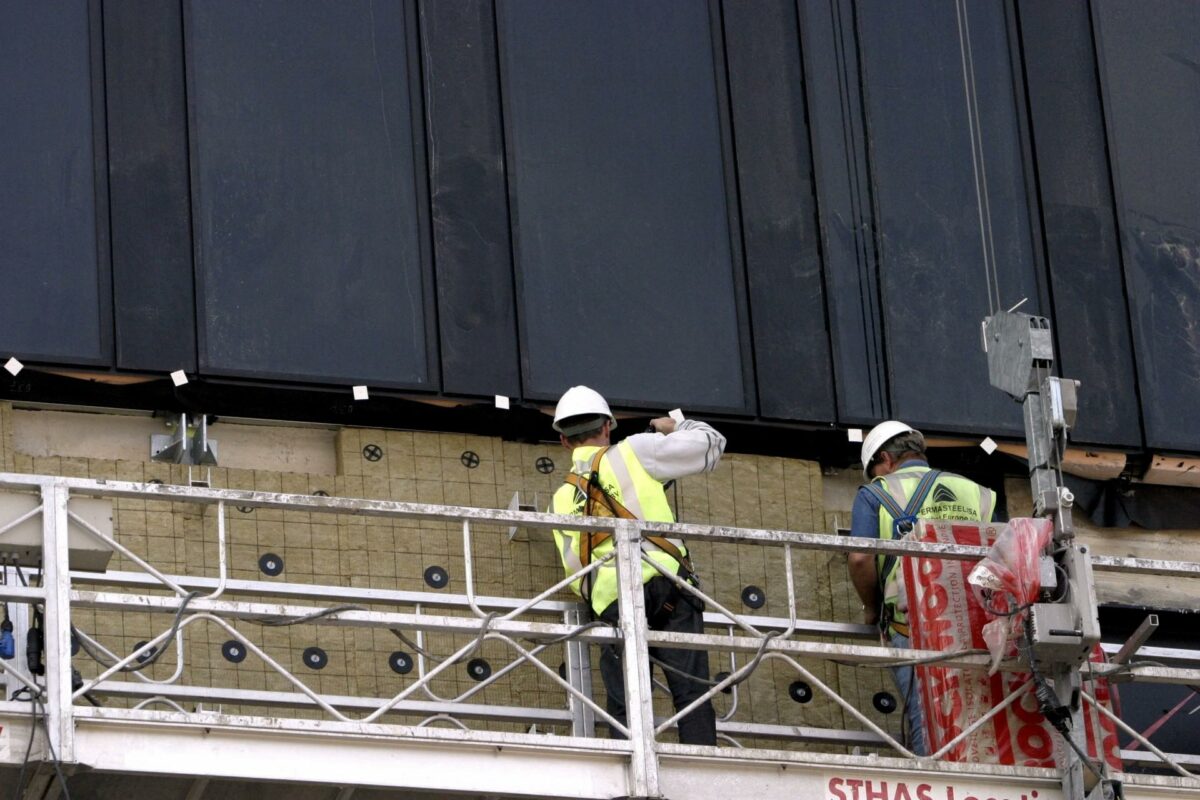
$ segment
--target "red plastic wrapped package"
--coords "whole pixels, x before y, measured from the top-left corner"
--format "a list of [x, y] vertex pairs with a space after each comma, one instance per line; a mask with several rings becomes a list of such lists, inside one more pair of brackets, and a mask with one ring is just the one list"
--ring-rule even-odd
[[976, 564], [967, 577], [976, 599], [984, 609], [989, 620], [982, 628], [983, 639], [992, 656], [992, 673], [1006, 653], [1009, 642], [1020, 637], [1029, 606], [1036, 600], [1040, 587], [1039, 559], [1053, 534], [1053, 522], [1048, 519], [1016, 518], [1002, 528], [987, 556]]
[[[978, 562], [920, 557], [902, 558], [912, 644], [915, 649], [942, 651], [985, 648], [984, 627], [999, 618], [1003, 625], [990, 629], [1005, 631], [1009, 620], [986, 612], [966, 578]], [[1032, 679], [1028, 673], [1018, 672], [989, 674], [979, 670], [963, 670], [934, 665], [916, 667], [917, 689], [924, 711], [925, 736], [931, 753], [938, 751], [974, 722]], [[1044, 767], [1053, 767], [1065, 758], [1066, 746], [1039, 710], [1034, 692], [1029, 688], [1014, 702], [948, 751], [945, 758], [956, 761]], [[1043, 520], [1013, 520], [1015, 530], [1002, 558], [991, 558], [992, 575], [1003, 587], [989, 594], [990, 603], [1016, 603], [1003, 609], [993, 605], [995, 611], [1014, 609], [1036, 595], [1036, 558]], [[920, 541], [991, 547], [1004, 536], [1007, 525], [921, 521], [912, 535]], [[1089, 755], [1102, 753], [1111, 767], [1120, 770], [1119, 747], [1114, 725], [1093, 709], [1085, 708], [1085, 723]], [[1098, 701], [1108, 705], [1109, 689], [1105, 681], [1096, 681], [1092, 689]], [[1030, 578], [1020, 552], [1032, 549], [1034, 578]], [[1002, 657], [1016, 656], [1016, 644], [1006, 634]], [[1102, 658], [1098, 647], [1092, 658]], [[1034, 585], [1032, 596], [1023, 592]]]

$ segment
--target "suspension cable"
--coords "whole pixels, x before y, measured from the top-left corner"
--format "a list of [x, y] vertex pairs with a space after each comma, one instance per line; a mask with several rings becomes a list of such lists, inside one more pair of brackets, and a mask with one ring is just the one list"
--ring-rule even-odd
[[963, 74], [963, 84], [966, 100], [974, 183], [975, 187], [986, 291], [988, 295], [989, 316], [1003, 309], [1000, 297], [986, 169], [982, 138], [982, 127], [979, 117], [978, 102], [966, 0], [955, 0], [955, 4], [960, 52]]

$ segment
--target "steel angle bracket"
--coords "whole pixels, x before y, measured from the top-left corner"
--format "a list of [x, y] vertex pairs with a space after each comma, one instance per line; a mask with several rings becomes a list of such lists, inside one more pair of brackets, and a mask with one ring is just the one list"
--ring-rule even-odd
[[167, 434], [155, 434], [151, 436], [150, 451], [150, 459], [156, 462], [189, 465], [205, 465], [212, 466], [217, 464], [218, 442], [208, 437], [207, 426], [208, 422], [207, 415], [201, 414], [190, 416], [182, 412], [174, 424], [174, 432]]

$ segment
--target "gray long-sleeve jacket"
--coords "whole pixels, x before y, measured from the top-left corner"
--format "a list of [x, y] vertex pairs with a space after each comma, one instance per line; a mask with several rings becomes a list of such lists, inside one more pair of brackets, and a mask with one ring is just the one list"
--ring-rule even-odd
[[711, 471], [717, 466], [726, 446], [726, 438], [708, 424], [695, 420], [685, 420], [677, 425], [676, 430], [670, 434], [654, 433], [641, 433], [628, 437], [625, 441], [651, 477], [662, 482]]

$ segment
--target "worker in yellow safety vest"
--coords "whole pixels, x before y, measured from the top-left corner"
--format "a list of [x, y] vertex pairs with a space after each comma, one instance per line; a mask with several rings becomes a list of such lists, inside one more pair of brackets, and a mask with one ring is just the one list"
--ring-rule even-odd
[[[902, 538], [912, 530], [917, 519], [976, 521], [992, 521], [996, 494], [964, 477], [931, 469], [925, 457], [925, 439], [921, 433], [902, 422], [891, 420], [876, 425], [863, 440], [861, 456], [866, 484], [860, 488], [851, 513], [852, 536], [884, 540]], [[910, 648], [909, 628], [898, 557], [854, 552], [847, 557], [851, 579], [863, 603], [865, 623], [879, 626], [882, 639], [893, 647]], [[920, 755], [927, 755], [921, 704], [915, 686], [913, 666], [891, 668], [904, 704], [910, 750]]]
[[[574, 386], [562, 396], [556, 408], [553, 426], [563, 446], [571, 452], [572, 468], [565, 482], [556, 492], [549, 511], [559, 514], [616, 517], [673, 523], [675, 519], [663, 485], [676, 479], [713, 470], [724, 452], [725, 437], [703, 422], [666, 417], [652, 420], [651, 431], [632, 435], [610, 447], [610, 432], [618, 426], [604, 397], [586, 386]], [[641, 576], [647, 617], [651, 630], [702, 633], [704, 603], [662, 575], [652, 564], [643, 563]], [[682, 710], [708, 689], [708, 654], [699, 650], [650, 648], [650, 657], [663, 667], [676, 711]], [[596, 618], [615, 625], [619, 620], [616, 558], [571, 584], [572, 590], [589, 604]], [[607, 534], [555, 529], [554, 540], [568, 576], [612, 552], [615, 541]], [[620, 645], [603, 645], [599, 665], [607, 696], [606, 710], [622, 725], [626, 724], [624, 681]], [[682, 579], [698, 585], [685, 544], [676, 539], [648, 535], [641, 546], [647, 557]], [[678, 722], [680, 743], [715, 745], [715, 715], [711, 702], [706, 701]], [[625, 738], [610, 727], [610, 737]]]

